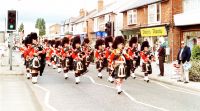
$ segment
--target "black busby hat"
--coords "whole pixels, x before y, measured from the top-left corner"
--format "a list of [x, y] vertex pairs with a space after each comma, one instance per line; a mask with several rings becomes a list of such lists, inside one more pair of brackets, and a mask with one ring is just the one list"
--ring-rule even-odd
[[55, 40], [53, 40], [55, 39], [51, 40], [51, 46], [53, 47], [54, 44], [55, 46]]
[[97, 48], [101, 45], [104, 45], [105, 43], [105, 41], [101, 39], [99, 39], [96, 41], [95, 48], [95, 49], [99, 49]]
[[149, 42], [148, 41], [144, 41], [141, 46], [141, 51], [143, 51], [145, 47], [150, 47]]
[[33, 32], [31, 32], [30, 36], [31, 42], [33, 40], [37, 40], [38, 38], [37, 33]]
[[32, 42], [30, 38], [30, 34], [28, 35], [27, 36], [24, 41], [25, 46], [27, 47], [29, 43], [30, 45]]
[[55, 46], [57, 49], [59, 45], [60, 47], [62, 44], [61, 45], [61, 40], [57, 39], [55, 42]]
[[72, 42], [72, 46], [75, 50], [76, 47], [76, 44], [81, 44], [81, 41], [79, 36], [75, 36], [77, 37], [74, 37]]
[[113, 43], [113, 46], [111, 46], [115, 49], [117, 49], [117, 45], [121, 43], [125, 44], [124, 43], [125, 41], [123, 37], [122, 36], [118, 36], [116, 37], [115, 38], [115, 39]]
[[113, 38], [110, 36], [109, 36], [105, 38], [105, 46], [108, 47], [109, 47], [109, 42], [113, 42]]
[[83, 42], [83, 46], [85, 44], [88, 44], [90, 42], [89, 38], [85, 38]]
[[44, 44], [45, 42], [48, 43], [48, 39], [44, 39]]
[[62, 39], [62, 46], [64, 46], [64, 44], [69, 44], [69, 38], [65, 37]]
[[137, 43], [137, 37], [132, 37], [129, 42], [129, 45], [131, 48], [133, 43]]

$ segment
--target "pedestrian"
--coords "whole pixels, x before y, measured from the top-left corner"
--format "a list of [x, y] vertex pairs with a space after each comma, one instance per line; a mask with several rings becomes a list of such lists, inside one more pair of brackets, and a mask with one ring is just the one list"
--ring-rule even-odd
[[159, 64], [160, 73], [159, 76], [164, 76], [164, 64], [165, 60], [166, 50], [164, 44], [161, 44], [158, 50], [158, 54]]
[[188, 64], [190, 62], [191, 52], [190, 47], [187, 46], [183, 40], [181, 43], [181, 48], [179, 50], [177, 57], [178, 63], [180, 66], [180, 76], [181, 76], [179, 80], [177, 81], [180, 82], [184, 81], [184, 83], [189, 83], [189, 70], [185, 70], [184, 67], [184, 65]]

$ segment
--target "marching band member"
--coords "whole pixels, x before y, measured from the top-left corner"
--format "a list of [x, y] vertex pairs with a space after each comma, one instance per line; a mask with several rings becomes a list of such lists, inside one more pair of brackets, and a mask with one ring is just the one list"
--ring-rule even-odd
[[105, 65], [104, 66], [105, 61], [104, 63], [105, 58], [104, 60], [105, 56], [105, 52], [103, 47], [104, 43], [104, 40], [100, 39], [99, 39], [96, 41], [95, 50], [96, 48], [95, 52], [96, 66], [97, 69], [99, 73], [98, 72], [98, 76], [101, 80], [102, 79], [102, 75], [101, 71], [102, 71]]
[[30, 72], [32, 76], [32, 82], [33, 84], [37, 83], [38, 75], [39, 74], [41, 65], [39, 59], [40, 59], [42, 58], [38, 55], [46, 52], [42, 50], [41, 50], [39, 46], [38, 45], [38, 40], [37, 40], [38, 38], [36, 33], [31, 33], [30, 38], [32, 45], [31, 50], [29, 54], [31, 63], [30, 62], [30, 67], [31, 71]]
[[85, 66], [86, 64], [86, 69], [84, 70], [87, 70], [87, 68], [89, 65], [90, 64], [93, 51], [91, 47], [89, 45], [90, 40], [87, 38], [85, 38], [82, 45], [82, 48], [86, 55], [86, 60], [85, 60], [86, 62]]
[[58, 73], [61, 73], [62, 69], [61, 67], [62, 59], [61, 51], [62, 47], [61, 41], [58, 39], [57, 41], [56, 39], [55, 51], [56, 55], [55, 56], [55, 60], [57, 68]]
[[51, 40], [48, 40], [48, 42], [46, 46], [45, 45], [46, 55], [46, 62], [48, 66], [51, 66], [51, 55], [53, 51], [52, 52], [51, 45]]
[[81, 45], [81, 41], [79, 36], [77, 36], [73, 38], [73, 40], [72, 44], [73, 50], [72, 57], [74, 61], [74, 66], [75, 76], [75, 80], [76, 84], [79, 84], [80, 82], [80, 76], [83, 74], [84, 70], [83, 66], [84, 62], [83, 64], [84, 57], [85, 56], [83, 51], [82, 53]]
[[51, 50], [50, 48], [51, 52], [51, 63], [53, 67], [53, 69], [56, 69], [56, 52], [55, 48], [56, 50], [55, 45], [56, 41], [54, 40], [52, 40], [51, 43]]
[[150, 47], [148, 41], [144, 41], [141, 46], [141, 50], [140, 54], [142, 61], [142, 69], [144, 72], [144, 82], [145, 80], [148, 84], [149, 80], [148, 75], [152, 73], [151, 61], [153, 60], [153, 56], [150, 51], [149, 48]]
[[124, 79], [125, 79], [131, 74], [127, 74], [131, 71], [127, 71], [129, 70], [128, 66], [127, 61], [130, 59], [128, 54], [123, 50], [124, 46], [124, 38], [121, 36], [119, 36], [115, 38], [113, 45], [114, 50], [113, 51], [111, 55], [110, 56], [110, 61], [112, 64], [112, 68], [113, 72], [112, 75], [115, 79], [117, 92], [119, 94], [121, 94], [122, 90], [121, 87]]
[[64, 73], [65, 80], [66, 79], [68, 79], [68, 74], [70, 62], [70, 56], [71, 48], [69, 43], [69, 39], [66, 37], [65, 36], [62, 40], [62, 45], [63, 47], [61, 51], [62, 59], [62, 66]]
[[112, 53], [113, 49], [112, 47], [113, 43], [113, 38], [109, 36], [110, 37], [106, 37], [105, 39], [105, 43], [106, 49], [105, 48], [106, 53], [105, 51], [106, 60], [105, 58], [106, 62], [105, 61], [106, 64], [108, 73], [109, 73], [108, 81], [112, 83], [114, 82], [114, 80], [112, 76], [111, 77], [112, 72], [111, 68], [112, 66], [110, 65], [112, 65], [110, 61], [109, 63], [109, 55]]
[[132, 37], [129, 42], [128, 55], [129, 53], [130, 59], [131, 68], [132, 74], [131, 72], [131, 76], [134, 80], [136, 78], [135, 74], [135, 70], [140, 64], [139, 62], [138, 64], [138, 59], [140, 59], [139, 55], [140, 53], [137, 48], [137, 37]]
[[24, 41], [25, 47], [24, 51], [23, 52], [23, 56], [25, 61], [26, 71], [26, 75], [27, 79], [30, 79], [31, 78], [30, 69], [30, 59], [29, 54], [31, 49], [31, 45], [30, 36], [29, 34], [25, 39]]

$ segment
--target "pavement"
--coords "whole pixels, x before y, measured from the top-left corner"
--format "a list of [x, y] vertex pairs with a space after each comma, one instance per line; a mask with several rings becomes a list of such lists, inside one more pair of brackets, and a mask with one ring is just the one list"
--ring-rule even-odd
[[10, 70], [10, 66], [8, 60], [8, 53], [7, 53], [3, 56], [1, 56], [0, 61], [1, 65], [0, 63], [0, 111], [43, 111], [42, 108], [37, 100], [35, 95], [33, 91], [31, 89], [29, 85], [28, 85], [24, 76], [24, 68], [22, 59], [20, 57], [20, 53], [16, 51], [13, 51], [13, 64], [12, 70]]

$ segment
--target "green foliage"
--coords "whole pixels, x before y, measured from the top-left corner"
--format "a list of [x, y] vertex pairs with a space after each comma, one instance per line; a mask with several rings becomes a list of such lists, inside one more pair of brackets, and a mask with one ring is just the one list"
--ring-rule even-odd
[[35, 28], [39, 29], [39, 36], [42, 36], [46, 34], [46, 24], [44, 19], [42, 18], [38, 18], [36, 21]]
[[193, 60], [192, 63], [192, 67], [191, 67], [189, 75], [190, 81], [199, 82], [200, 82], [200, 60]]
[[24, 31], [24, 26], [22, 22], [18, 30], [20, 32]]
[[195, 60], [200, 60], [200, 45], [195, 45], [192, 50], [192, 59]]

